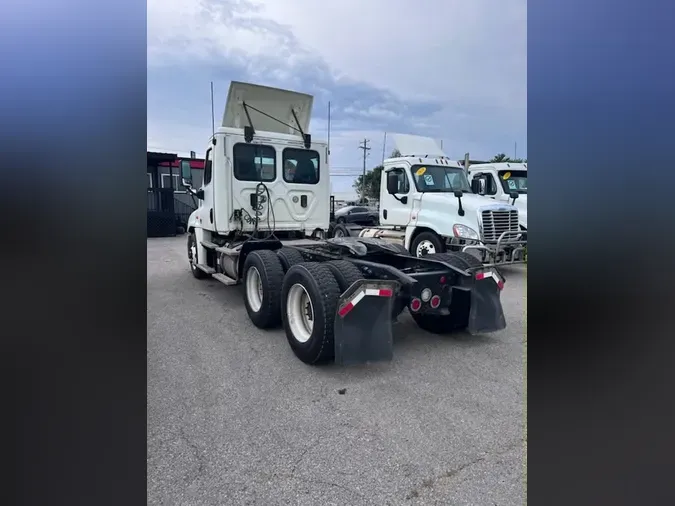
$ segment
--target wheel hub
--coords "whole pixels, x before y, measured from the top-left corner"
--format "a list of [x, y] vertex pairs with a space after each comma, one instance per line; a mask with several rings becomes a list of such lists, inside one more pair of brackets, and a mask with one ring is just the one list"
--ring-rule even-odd
[[431, 241], [427, 240], [422, 240], [418, 245], [416, 249], [416, 256], [419, 257], [437, 253], [434, 245]]
[[286, 313], [290, 329], [293, 336], [298, 342], [303, 343], [307, 342], [310, 338], [313, 330], [313, 306], [309, 295], [304, 287], [300, 284], [294, 284], [290, 289], [287, 296]]
[[264, 297], [263, 288], [260, 274], [256, 267], [250, 267], [246, 274], [246, 295], [250, 308], [255, 312], [257, 312], [261, 309]]

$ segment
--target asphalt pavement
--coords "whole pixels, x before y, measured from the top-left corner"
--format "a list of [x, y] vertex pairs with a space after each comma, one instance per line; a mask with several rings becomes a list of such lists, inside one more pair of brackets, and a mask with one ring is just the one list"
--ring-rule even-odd
[[266, 505], [449, 505], [506, 506], [523, 504], [524, 343], [526, 327], [526, 268], [514, 267], [502, 270], [507, 279], [502, 298], [508, 328], [486, 336], [437, 336], [420, 331], [406, 312], [395, 327], [393, 362], [350, 367], [304, 365], [293, 355], [282, 330], [260, 331], [248, 320], [240, 287], [228, 287], [214, 280], [197, 280], [191, 275], [187, 261], [185, 236], [148, 240], [147, 303], [147, 472], [149, 505]]

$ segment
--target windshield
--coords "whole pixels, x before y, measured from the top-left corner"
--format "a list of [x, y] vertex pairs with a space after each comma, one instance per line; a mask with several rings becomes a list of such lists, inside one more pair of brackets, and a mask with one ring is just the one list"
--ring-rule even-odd
[[527, 171], [519, 170], [515, 170], [511, 171], [498, 171], [499, 178], [504, 190], [507, 194], [515, 191], [521, 194], [527, 194]]
[[417, 190], [421, 192], [453, 192], [459, 190], [465, 193], [472, 193], [464, 170], [462, 168], [436, 165], [414, 165], [411, 169], [413, 177]]

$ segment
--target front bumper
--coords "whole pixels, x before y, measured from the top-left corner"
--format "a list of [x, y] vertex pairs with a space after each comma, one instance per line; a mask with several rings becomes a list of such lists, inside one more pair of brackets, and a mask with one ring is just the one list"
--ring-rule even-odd
[[462, 252], [474, 252], [478, 253], [483, 263], [488, 266], [496, 265], [522, 264], [527, 263], [527, 230], [519, 231], [506, 231], [502, 233], [497, 241], [493, 243], [487, 243], [483, 242], [467, 245], [462, 248]]

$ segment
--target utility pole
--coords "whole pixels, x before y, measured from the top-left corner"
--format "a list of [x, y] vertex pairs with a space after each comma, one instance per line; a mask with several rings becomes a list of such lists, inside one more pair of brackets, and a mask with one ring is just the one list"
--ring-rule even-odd
[[387, 132], [385, 132], [384, 135], [383, 147], [382, 154], [382, 165], [384, 164], [386, 148], [387, 138]]
[[366, 184], [366, 159], [368, 155], [368, 152], [371, 148], [368, 146], [369, 140], [365, 138], [359, 146], [359, 149], [363, 149], [363, 169], [361, 191], [361, 199], [363, 202], [365, 198]]
[[517, 142], [514, 142], [514, 159], [517, 159]]
[[327, 141], [327, 145], [328, 155], [330, 155], [330, 144], [331, 124], [331, 103], [329, 100], [328, 105], [328, 130], [327, 137], [328, 137]]

